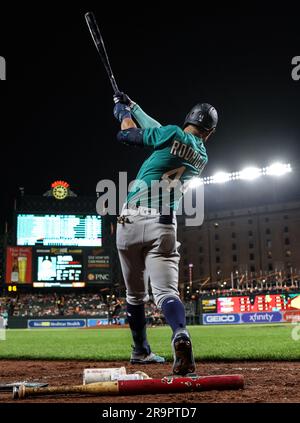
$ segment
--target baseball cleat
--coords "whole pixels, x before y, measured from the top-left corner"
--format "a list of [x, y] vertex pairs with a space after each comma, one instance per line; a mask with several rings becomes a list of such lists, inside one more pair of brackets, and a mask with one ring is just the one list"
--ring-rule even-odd
[[174, 359], [173, 368], [173, 374], [185, 376], [189, 373], [194, 373], [195, 369], [195, 363], [193, 355], [191, 339], [187, 331], [183, 330], [176, 333], [172, 341], [172, 346]]
[[131, 355], [130, 362], [132, 364], [147, 364], [164, 363], [165, 361], [166, 360], [162, 357], [151, 352], [150, 354], [139, 354], [133, 351]]

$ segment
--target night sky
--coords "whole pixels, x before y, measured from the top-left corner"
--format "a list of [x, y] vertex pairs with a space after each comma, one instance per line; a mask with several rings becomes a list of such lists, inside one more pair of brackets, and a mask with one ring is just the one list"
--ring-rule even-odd
[[1, 28], [0, 53], [7, 61], [7, 81], [1, 83], [1, 176], [2, 180], [1, 201], [1, 223], [11, 217], [13, 200], [20, 186], [24, 186], [26, 194], [44, 194], [53, 180], [63, 179], [71, 183], [71, 189], [80, 195], [94, 195], [97, 182], [104, 177], [116, 179], [119, 171], [129, 171], [129, 178], [133, 179], [148, 151], [118, 145], [115, 136], [119, 127], [112, 114], [112, 93], [110, 85], [85, 23], [84, 13], [92, 8], [97, 16], [119, 86], [162, 124], [181, 124], [187, 112], [196, 102], [210, 102], [219, 111], [219, 124], [216, 135], [207, 144], [209, 162], [203, 175], [210, 175], [219, 170], [234, 171], [251, 164], [264, 166], [278, 159], [298, 167], [300, 155], [300, 81], [293, 81], [291, 59], [300, 55], [300, 34], [296, 16], [251, 15], [213, 13], [209, 15], [200, 12], [175, 9], [172, 14], [154, 9], [149, 13], [127, 12], [128, 4], [116, 7], [113, 15], [99, 6], [90, 8], [87, 1], [86, 6], [68, 11], [55, 8], [16, 10], [13, 23], [2, 13], [0, 19]]

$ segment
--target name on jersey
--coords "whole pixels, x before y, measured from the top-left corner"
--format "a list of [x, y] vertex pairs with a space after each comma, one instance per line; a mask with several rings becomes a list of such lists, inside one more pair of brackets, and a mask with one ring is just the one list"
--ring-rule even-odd
[[174, 155], [187, 161], [197, 169], [199, 170], [202, 169], [205, 164], [205, 162], [202, 157], [200, 153], [193, 149], [192, 147], [180, 142], [174, 139], [171, 149], [170, 153]]

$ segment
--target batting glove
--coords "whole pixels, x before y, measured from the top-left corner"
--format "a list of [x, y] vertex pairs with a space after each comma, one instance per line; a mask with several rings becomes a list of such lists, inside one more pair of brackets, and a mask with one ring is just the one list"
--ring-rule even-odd
[[113, 111], [113, 113], [116, 119], [120, 122], [124, 121], [122, 120], [126, 118], [132, 119], [131, 118], [131, 110], [129, 106], [125, 104], [119, 102], [115, 104]]
[[128, 95], [122, 92], [117, 92], [113, 97], [113, 98], [115, 104], [119, 103], [119, 102], [124, 104], [130, 107], [130, 108], [134, 108], [133, 107], [136, 103], [130, 99]]

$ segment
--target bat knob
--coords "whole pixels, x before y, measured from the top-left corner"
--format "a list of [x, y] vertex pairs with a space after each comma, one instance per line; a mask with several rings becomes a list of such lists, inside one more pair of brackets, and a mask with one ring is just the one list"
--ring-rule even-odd
[[23, 399], [25, 396], [25, 385], [21, 384], [23, 385], [18, 386], [14, 386], [13, 389], [13, 399]]
[[12, 398], [15, 399], [19, 399], [19, 388], [18, 386], [14, 386], [13, 389], [13, 393]]

